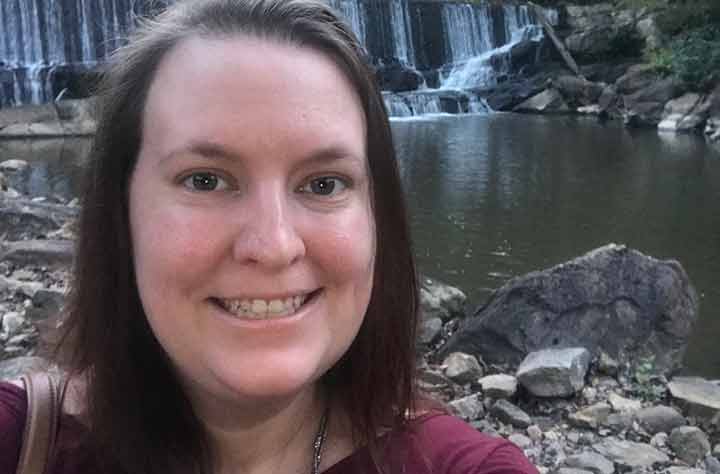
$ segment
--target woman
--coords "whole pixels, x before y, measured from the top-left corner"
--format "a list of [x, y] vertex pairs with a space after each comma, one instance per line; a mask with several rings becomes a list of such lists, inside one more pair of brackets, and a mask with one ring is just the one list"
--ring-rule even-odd
[[[380, 95], [356, 39], [325, 4], [311, 0], [189, 0], [175, 4], [155, 21], [146, 24], [111, 62], [105, 80], [102, 106], [80, 224], [76, 266], [63, 347], [71, 349], [65, 360], [81, 409], [78, 415], [64, 417], [52, 473], [312, 473], [397, 472], [420, 473], [530, 473], [536, 471], [509, 442], [485, 437], [456, 419], [435, 410], [417, 394], [413, 377], [417, 295], [407, 224], [389, 126]], [[24, 422], [24, 395], [21, 389], [4, 385], [6, 439], [0, 452], [16, 452]], [[14, 473], [15, 456], [4, 472]]]

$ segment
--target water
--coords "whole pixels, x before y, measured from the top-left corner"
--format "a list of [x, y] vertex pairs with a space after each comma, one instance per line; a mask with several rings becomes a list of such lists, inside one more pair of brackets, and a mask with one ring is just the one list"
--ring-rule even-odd
[[560, 263], [610, 242], [623, 243], [654, 257], [678, 259], [684, 266], [700, 296], [700, 317], [685, 360], [690, 373], [720, 378], [720, 351], [716, 350], [720, 331], [720, 290], [717, 284], [720, 267], [720, 153], [714, 151], [698, 137], [666, 135], [660, 136], [654, 131], [632, 132], [617, 126], [603, 126], [592, 120], [507, 114], [435, 117], [429, 120], [397, 120], [392, 123], [412, 215], [412, 227], [421, 271], [460, 287], [468, 294], [472, 310], [484, 301], [492, 288], [497, 288], [512, 277]]
[[[393, 121], [393, 129], [410, 204], [416, 252], [421, 272], [460, 287], [468, 294], [471, 309], [482, 303], [491, 289], [499, 287], [511, 277], [555, 265], [610, 242], [624, 243], [656, 258], [675, 258], [683, 264], [700, 296], [701, 313], [687, 353], [686, 364], [690, 373], [720, 379], [720, 352], [716, 348], [720, 330], [720, 288], [717, 284], [720, 268], [720, 154], [707, 146], [698, 136], [659, 135], [654, 131], [633, 132], [614, 125], [604, 126], [588, 119], [495, 114], [456, 116], [442, 115]], [[77, 164], [87, 151], [88, 140], [55, 141], [39, 140], [19, 142], [0, 142], [0, 161], [18, 157], [32, 162], [29, 190], [36, 195], [58, 195], [67, 199], [77, 194]]]

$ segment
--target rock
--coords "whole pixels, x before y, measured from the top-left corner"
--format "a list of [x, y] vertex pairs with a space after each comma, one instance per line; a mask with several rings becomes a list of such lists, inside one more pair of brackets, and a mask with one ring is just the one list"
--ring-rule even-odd
[[549, 349], [531, 353], [523, 361], [517, 371], [517, 378], [521, 385], [534, 395], [542, 397], [563, 397], [572, 395], [579, 391], [583, 388], [585, 375], [589, 367], [590, 355], [585, 348], [570, 348], [568, 349]]
[[608, 403], [601, 402], [583, 409], [575, 413], [569, 415], [568, 422], [573, 426], [580, 428], [584, 428], [595, 429], [601, 425], [604, 424], [611, 412], [612, 408]]
[[587, 106], [596, 103], [603, 91], [604, 86], [584, 79], [576, 76], [567, 75], [563, 75], [552, 81], [553, 87], [559, 92], [569, 107]]
[[445, 366], [445, 375], [455, 382], [461, 385], [474, 382], [483, 375], [483, 370], [477, 360], [474, 356], [462, 353], [452, 353], [444, 360], [442, 365]]
[[15, 312], [8, 312], [0, 319], [2, 332], [6, 334], [11, 336], [15, 334], [21, 328], [25, 321], [23, 317], [19, 313]]
[[512, 433], [507, 439], [520, 448], [524, 450], [532, 445], [532, 440], [526, 436], [522, 434], [518, 433]]
[[414, 69], [403, 65], [398, 62], [394, 62], [391, 64], [380, 66], [376, 71], [376, 78], [382, 90], [396, 92], [403, 92], [416, 90], [422, 86], [425, 81], [422, 75]]
[[15, 379], [25, 373], [38, 370], [46, 370], [49, 365], [46, 360], [38, 357], [19, 357], [0, 361], [0, 380]]
[[561, 265], [515, 278], [496, 291], [485, 305], [472, 317], [467, 318], [441, 349], [440, 353], [463, 352], [480, 356], [488, 363], [517, 364], [530, 352], [553, 347], [585, 347], [595, 355], [604, 352], [614, 358], [626, 358], [630, 364], [652, 357], [656, 371], [662, 373], [679, 368], [698, 313], [698, 297], [684, 270], [678, 262], [670, 260], [657, 260], [623, 246], [610, 244]]
[[615, 393], [611, 393], [608, 398], [609, 403], [615, 411], [629, 413], [636, 412], [642, 408], [642, 403], [637, 400], [633, 400], [625, 398]]
[[625, 110], [626, 124], [634, 126], [655, 126], [659, 124], [662, 119], [666, 103], [676, 97], [681, 90], [678, 80], [672, 77], [669, 77], [653, 83], [647, 87], [639, 90], [632, 94], [624, 96], [624, 106]]
[[672, 466], [667, 470], [667, 474], [709, 474], [705, 470], [701, 469], [693, 468], [689, 468], [677, 466]]
[[514, 396], [517, 390], [517, 386], [518, 382], [516, 377], [505, 374], [496, 374], [483, 377], [477, 381], [480, 386], [481, 386], [483, 394], [489, 397], [498, 399], [505, 398], [510, 398]]
[[0, 233], [6, 240], [14, 241], [45, 236], [48, 232], [58, 229], [69, 220], [74, 220], [78, 213], [78, 209], [54, 204], [34, 202], [22, 199], [0, 199]]
[[32, 307], [26, 311], [26, 316], [31, 320], [36, 322], [59, 316], [65, 298], [63, 292], [55, 289], [40, 289], [35, 294], [32, 300]]
[[587, 471], [587, 470], [572, 468], [562, 467], [553, 472], [557, 474], [593, 474], [592, 471]]
[[657, 464], [669, 463], [669, 459], [667, 455], [647, 444], [609, 438], [604, 440], [599, 444], [595, 446], [595, 450], [603, 456], [625, 468], [632, 468], [653, 467]]
[[499, 420], [518, 428], [528, 428], [532, 423], [530, 416], [518, 407], [506, 400], [500, 399], [495, 402], [489, 412]]
[[667, 446], [668, 440], [668, 434], [664, 432], [661, 432], [656, 434], [651, 438], [650, 442], [651, 446], [658, 448], [663, 448]]
[[624, 75], [617, 79], [615, 86], [617, 93], [624, 95], [632, 94], [642, 89], [646, 89], [652, 84], [660, 79], [655, 66], [648, 64], [638, 64], [629, 67]]
[[662, 120], [658, 125], [658, 130], [675, 132], [686, 131], [690, 131], [698, 128], [705, 123], [709, 110], [709, 103], [705, 102], [700, 94], [693, 93], [688, 93], [676, 99], [671, 100], [665, 105]]
[[578, 107], [577, 110], [578, 113], [584, 115], [594, 115], [598, 116], [602, 114], [602, 111], [599, 105], [595, 104], [591, 105]]
[[0, 243], [0, 260], [15, 263], [19, 265], [37, 265], [51, 267], [67, 267], [72, 263], [74, 255], [74, 246], [73, 242], [66, 240], [24, 240], [4, 243]]
[[451, 410], [459, 417], [467, 421], [475, 420], [481, 417], [484, 413], [484, 407], [482, 401], [477, 393], [469, 396], [454, 400], [448, 404]]
[[451, 319], [464, 316], [464, 307], [466, 300], [466, 295], [459, 289], [430, 278], [423, 277], [420, 292], [420, 303], [421, 313], [427, 318], [438, 318], [445, 322]]
[[554, 89], [546, 89], [546, 90], [530, 98], [513, 108], [513, 112], [540, 113], [566, 113], [570, 112], [570, 109], [559, 92]]
[[708, 474], [720, 474], [720, 461], [712, 455], [707, 455], [704, 461], [705, 468]]
[[23, 160], [14, 159], [10, 159], [2, 162], [0, 162], [0, 171], [14, 173], [23, 172], [27, 170], [29, 166], [28, 162]]
[[420, 329], [418, 335], [419, 341], [421, 344], [428, 345], [434, 341], [440, 336], [442, 329], [442, 320], [436, 317], [428, 319], [422, 320], [420, 324]]
[[712, 451], [713, 456], [720, 457], [720, 444], [715, 444]]
[[674, 409], [667, 406], [660, 405], [642, 409], [636, 412], [636, 417], [641, 426], [651, 435], [661, 432], [669, 433], [675, 428], [686, 424], [684, 417]]
[[32, 282], [17, 280], [11, 278], [7, 278], [0, 275], [0, 292], [5, 292], [13, 294], [21, 294], [31, 298], [34, 297], [37, 292], [44, 288], [41, 282]]
[[613, 413], [608, 416], [602, 425], [611, 429], [616, 432], [621, 432], [627, 430], [631, 428], [633, 424], [633, 416], [628, 413]]
[[717, 385], [698, 377], [674, 377], [668, 385], [669, 392], [676, 400], [686, 407], [688, 414], [702, 418], [706, 421], [710, 421], [720, 410], [720, 386]]
[[596, 453], [590, 451], [586, 451], [579, 454], [568, 457], [565, 461], [565, 465], [569, 467], [581, 469], [597, 474], [612, 474], [615, 472], [613, 463], [604, 457]]
[[589, 404], [593, 403], [597, 400], [598, 392], [595, 388], [590, 386], [587, 386], [582, 389], [582, 396], [585, 401]]
[[691, 466], [703, 459], [710, 451], [711, 446], [707, 436], [703, 431], [696, 427], [688, 426], [681, 426], [672, 430], [669, 437], [669, 443], [678, 458], [682, 460]]
[[539, 442], [542, 441], [543, 437], [543, 433], [539, 426], [535, 425], [532, 425], [528, 427], [526, 431], [531, 440], [535, 442]]
[[617, 92], [614, 86], [611, 85], [604, 88], [598, 100], [598, 106], [601, 114], [608, 114], [614, 116], [619, 114], [620, 96]]
[[709, 116], [704, 131], [707, 140], [711, 143], [716, 143], [720, 142], [720, 85], [718, 85], [711, 94], [707, 97], [706, 102], [708, 109], [708, 114]]
[[658, 27], [654, 15], [651, 15], [638, 21], [636, 25], [636, 29], [640, 36], [645, 41], [645, 49], [650, 51], [658, 49], [664, 44], [665, 40], [664, 36]]

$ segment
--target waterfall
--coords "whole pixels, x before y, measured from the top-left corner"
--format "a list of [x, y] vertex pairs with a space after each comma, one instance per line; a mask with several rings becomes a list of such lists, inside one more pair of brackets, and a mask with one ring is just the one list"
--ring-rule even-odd
[[[325, 0], [344, 17], [360, 41], [379, 72], [411, 70], [410, 77], [420, 77], [418, 92], [384, 96], [391, 115], [446, 112], [455, 113], [488, 111], [486, 105], [469, 91], [493, 85], [517, 71], [519, 66], [517, 56], [522, 54], [521, 61], [532, 62], [540, 48], [528, 49], [530, 43], [539, 44], [544, 34], [528, 5], [490, 2], [432, 2], [425, 0]], [[11, 105], [51, 101], [64, 88], [70, 87], [78, 77], [92, 70], [123, 42], [138, 17], [175, 0], [0, 0], [0, 107]], [[558, 24], [557, 10], [546, 10], [545, 15], [551, 23]]]
[[100, 62], [117, 47], [133, 25], [136, 14], [143, 14], [147, 9], [143, 3], [136, 0], [0, 0], [0, 106], [51, 101], [57, 92], [53, 79], [58, 66], [71, 68], [78, 71], [89, 70]]
[[[524, 41], [540, 42], [543, 37], [542, 27], [538, 24], [527, 5], [515, 5], [507, 4], [496, 10], [489, 5], [474, 7], [467, 5], [446, 5], [449, 19], [460, 6], [467, 7], [473, 11], [472, 15], [467, 11], [460, 21], [465, 27], [474, 31], [465, 34], [467, 46], [458, 46], [456, 49], [462, 52], [465, 57], [457, 57], [453, 54], [454, 65], [452, 71], [443, 80], [441, 85], [442, 89], [466, 89], [479, 88], [496, 85], [498, 76], [510, 74], [512, 64], [511, 52], [513, 47]], [[502, 34], [492, 31], [492, 25], [501, 23], [505, 26]], [[481, 45], [475, 40], [482, 33], [489, 39]], [[473, 21], [477, 15], [481, 18], [481, 22]], [[471, 58], [467, 58], [468, 53], [474, 53]], [[499, 18], [494, 15], [499, 15], [501, 22], [495, 21]], [[504, 43], [498, 45], [499, 40]]]

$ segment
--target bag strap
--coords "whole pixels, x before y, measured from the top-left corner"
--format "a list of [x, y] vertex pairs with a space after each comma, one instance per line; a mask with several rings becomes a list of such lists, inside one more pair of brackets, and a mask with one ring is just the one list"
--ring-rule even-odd
[[27, 395], [27, 414], [21, 451], [16, 474], [45, 474], [52, 458], [59, 423], [61, 399], [64, 383], [47, 373], [37, 372], [21, 376]]

